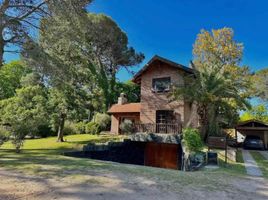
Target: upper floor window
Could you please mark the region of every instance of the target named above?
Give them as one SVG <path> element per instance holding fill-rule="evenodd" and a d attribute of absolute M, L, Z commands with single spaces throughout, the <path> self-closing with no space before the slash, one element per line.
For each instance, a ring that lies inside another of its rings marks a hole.
<path fill-rule="evenodd" d="M 171 83 L 171 79 L 170 77 L 167 77 L 163 78 L 154 78 L 152 82 L 152 90 L 155 92 L 166 92 L 170 90 Z"/>

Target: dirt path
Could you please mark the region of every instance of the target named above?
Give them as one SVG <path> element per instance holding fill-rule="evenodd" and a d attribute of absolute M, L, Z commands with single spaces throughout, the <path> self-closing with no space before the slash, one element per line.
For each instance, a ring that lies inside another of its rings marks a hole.
<path fill-rule="evenodd" d="M 61 200 L 84 200 L 88 199 L 93 200 L 126 200 L 149 200 L 153 199 L 158 200 L 200 200 L 204 199 L 208 200 L 221 199 L 225 200 L 230 199 L 248 199 L 268 200 L 268 181 L 261 178 L 253 177 L 244 179 L 228 177 L 225 181 L 221 179 L 215 187 L 198 183 L 187 183 L 188 179 L 182 180 L 176 180 L 164 181 L 156 177 L 148 178 L 141 176 L 135 176 L 124 173 L 108 173 L 96 174 L 89 171 L 88 174 L 82 177 L 65 176 L 57 179 L 51 179 L 32 176 L 6 171 L 2 169 L 0 172 L 0 200 L 7 200 L 23 199 L 28 200 L 50 200 L 54 199 Z M 195 172 L 196 176 L 200 176 L 199 172 Z"/>

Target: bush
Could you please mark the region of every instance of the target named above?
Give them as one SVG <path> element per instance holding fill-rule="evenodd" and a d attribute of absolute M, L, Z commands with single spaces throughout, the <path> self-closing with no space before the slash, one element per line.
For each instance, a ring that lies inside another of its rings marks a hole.
<path fill-rule="evenodd" d="M 133 124 L 131 120 L 127 120 L 127 119 L 123 121 L 120 125 L 120 130 L 121 130 L 123 134 L 129 134 L 133 133 L 133 127 L 134 129 Z"/>
<path fill-rule="evenodd" d="M 82 134 L 86 133 L 86 123 L 84 122 L 79 122 L 75 124 L 75 129 L 76 127 L 77 134 Z"/>
<path fill-rule="evenodd" d="M 0 126 L 0 145 L 1 145 L 6 141 L 7 141 L 10 136 L 10 132 L 5 128 L 6 127 Z"/>
<path fill-rule="evenodd" d="M 94 122 L 99 125 L 99 126 L 101 130 L 101 131 L 105 131 L 109 130 L 111 122 L 111 118 L 108 114 L 102 113 L 96 113 L 93 119 Z"/>
<path fill-rule="evenodd" d="M 64 126 L 63 133 L 64 135 L 68 135 L 77 134 L 78 132 L 76 128 L 76 127 L 75 123 L 74 123 L 70 121 L 66 121 L 65 125 Z"/>
<path fill-rule="evenodd" d="M 101 131 L 101 130 L 100 126 L 96 123 L 92 121 L 86 124 L 86 132 L 87 134 L 91 134 L 95 135 L 100 133 Z"/>
<path fill-rule="evenodd" d="M 50 124 L 43 124 L 45 125 L 40 125 L 38 128 L 37 133 L 34 135 L 39 136 L 43 138 L 48 137 L 53 135 L 53 133 L 52 128 L 48 125 Z"/>
<path fill-rule="evenodd" d="M 187 129 L 183 129 L 183 142 L 185 145 L 188 151 L 193 152 L 197 152 L 201 151 L 203 147 L 203 143 L 199 132 L 197 129 L 189 128 L 185 128 Z"/>

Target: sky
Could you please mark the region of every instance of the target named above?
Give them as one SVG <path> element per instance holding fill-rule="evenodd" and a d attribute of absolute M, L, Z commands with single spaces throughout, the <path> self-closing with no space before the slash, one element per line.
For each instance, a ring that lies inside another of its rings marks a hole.
<path fill-rule="evenodd" d="M 102 13 L 111 17 L 128 36 L 129 40 L 129 45 L 134 47 L 136 51 L 144 53 L 145 57 L 144 62 L 133 68 L 133 71 L 137 71 L 156 54 L 187 66 L 192 58 L 192 47 L 197 35 L 201 29 L 211 30 L 225 27 L 229 27 L 233 29 L 235 33 L 235 40 L 244 44 L 244 55 L 242 65 L 248 65 L 253 71 L 268 67 L 268 53 L 267 49 L 268 45 L 268 0 L 171 0 L 137 0 L 133 1 L 129 0 L 96 0 L 88 7 L 89 11 L 96 13 Z M 122 81 L 130 79 L 132 75 L 123 70 L 118 73 L 118 79 Z M 18 58 L 18 55 L 9 55 L 4 58 L 8 61 Z"/>

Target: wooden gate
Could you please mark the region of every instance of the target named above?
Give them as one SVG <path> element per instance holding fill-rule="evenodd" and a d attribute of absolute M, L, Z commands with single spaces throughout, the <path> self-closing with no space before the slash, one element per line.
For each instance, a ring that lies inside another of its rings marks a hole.
<path fill-rule="evenodd" d="M 156 167 L 174 169 L 180 169 L 181 161 L 181 149 L 178 144 L 168 144 L 158 143 L 148 142 L 145 147 L 144 165 L 149 166 Z"/>

